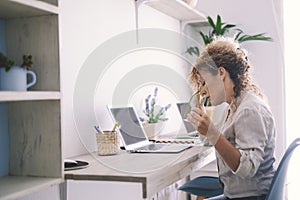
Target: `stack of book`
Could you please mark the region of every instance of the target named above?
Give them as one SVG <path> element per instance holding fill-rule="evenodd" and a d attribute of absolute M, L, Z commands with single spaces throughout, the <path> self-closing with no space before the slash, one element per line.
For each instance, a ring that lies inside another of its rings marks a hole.
<path fill-rule="evenodd" d="M 183 137 L 179 137 L 171 138 L 165 137 L 167 138 L 159 138 L 154 141 L 157 143 L 170 143 L 187 144 L 191 144 L 198 145 L 203 143 L 200 139 L 199 137 L 192 137 L 187 136 Z"/>

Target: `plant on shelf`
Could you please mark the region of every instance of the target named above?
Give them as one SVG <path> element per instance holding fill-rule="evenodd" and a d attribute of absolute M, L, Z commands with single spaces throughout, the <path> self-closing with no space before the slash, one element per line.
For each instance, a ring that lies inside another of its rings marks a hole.
<path fill-rule="evenodd" d="M 4 67 L 5 69 L 5 71 L 9 71 L 10 68 L 14 65 L 14 61 L 13 61 L 6 56 L 4 55 L 0 52 L 0 67 Z"/>
<path fill-rule="evenodd" d="M 229 34 L 230 30 L 234 30 L 234 39 L 239 42 L 241 43 L 246 41 L 255 40 L 268 41 L 272 41 L 272 38 L 270 37 L 265 36 L 265 33 L 261 33 L 253 35 L 249 35 L 244 33 L 241 29 L 235 28 L 238 26 L 234 24 L 229 24 L 224 22 L 223 23 L 220 15 L 217 15 L 217 18 L 215 23 L 212 18 L 208 15 L 207 20 L 211 29 L 208 34 L 203 33 L 205 32 L 200 31 L 199 33 L 205 45 L 209 44 L 213 39 L 216 36 L 222 36 L 228 34 Z M 191 55 L 194 55 L 198 56 L 200 52 L 198 47 L 196 46 L 192 46 L 187 49 L 186 52 L 187 53 Z"/>
<path fill-rule="evenodd" d="M 6 72 L 8 72 L 15 64 L 16 63 L 2 53 L 0 51 L 0 67 L 4 67 Z M 32 55 L 23 55 L 23 61 L 21 65 L 19 66 L 27 70 L 32 69 L 33 62 L 32 61 Z"/>
<path fill-rule="evenodd" d="M 171 104 L 169 104 L 163 107 L 158 105 L 156 105 L 156 100 L 158 92 L 158 87 L 156 87 L 153 94 L 153 98 L 151 94 L 149 94 L 145 100 L 145 110 L 143 110 L 143 111 L 146 116 L 146 118 L 140 117 L 140 119 L 142 122 L 149 123 L 156 123 L 160 121 L 165 121 L 169 119 L 164 116 L 166 112 L 171 106 Z"/>
<path fill-rule="evenodd" d="M 30 55 L 23 55 L 23 63 L 21 64 L 21 68 L 22 67 L 28 70 L 32 69 L 33 62 L 32 61 L 32 56 Z"/>

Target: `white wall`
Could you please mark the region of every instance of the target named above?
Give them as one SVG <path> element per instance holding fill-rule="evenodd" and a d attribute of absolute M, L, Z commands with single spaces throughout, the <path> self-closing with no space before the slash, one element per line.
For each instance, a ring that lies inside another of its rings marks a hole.
<path fill-rule="evenodd" d="M 154 85 L 159 85 L 158 104 L 165 105 L 178 101 L 183 98 L 188 99 L 190 90 L 185 88 L 188 84 L 181 84 L 174 79 L 186 80 L 187 74 L 187 63 L 178 55 L 174 55 L 170 52 L 158 49 L 143 49 L 133 48 L 128 52 L 117 53 L 121 47 L 126 49 L 129 45 L 126 34 L 130 31 L 135 32 L 135 9 L 133 0 L 122 0 L 106 1 L 88 0 L 83 5 L 80 1 L 63 0 L 61 4 L 60 29 L 61 47 L 60 51 L 61 55 L 62 119 L 64 158 L 96 150 L 95 139 L 93 125 L 98 124 L 104 129 L 110 129 L 113 125 L 106 109 L 106 104 L 134 104 L 138 113 L 142 113 L 144 99 L 149 93 L 153 93 Z M 139 27 L 169 30 L 175 31 L 179 37 L 180 22 L 145 5 L 141 5 L 139 9 Z M 168 112 L 171 116 L 165 129 L 170 131 L 181 129 L 182 125 L 174 104 Z M 160 45 L 165 42 L 162 35 L 155 30 L 146 42 Z M 90 86 L 95 88 L 91 97 L 95 100 L 94 104 L 83 100 L 89 92 Z M 111 59 L 103 71 L 99 71 L 100 65 L 115 53 L 119 57 Z M 148 71 L 151 67 L 146 66 L 143 72 L 136 72 L 146 65 L 161 65 L 154 70 Z M 85 80 L 80 84 L 81 92 L 77 93 L 77 78 Z M 91 70 L 86 77 L 81 78 L 86 69 Z M 176 49 L 178 40 L 174 40 L 172 44 Z M 90 69 L 90 64 L 95 62 L 95 69 Z M 96 113 L 86 113 L 86 110 L 92 110 Z M 131 78 L 125 85 L 122 81 Z M 91 119 L 91 115 L 95 115 L 96 121 Z M 101 55 L 102 47 L 106 50 Z M 126 38 L 119 41 L 119 37 Z M 91 79 L 96 79 L 95 83 Z"/>
<path fill-rule="evenodd" d="M 276 149 L 277 163 L 284 152 L 286 143 L 285 112 L 285 101 L 284 78 L 284 65 L 283 48 L 282 44 L 283 40 L 282 7 L 282 1 L 277 1 L 269 0 L 263 1 L 257 0 L 249 1 L 227 0 L 203 0 L 198 3 L 197 8 L 206 14 L 212 16 L 214 20 L 219 13 L 225 22 L 237 24 L 244 31 L 249 34 L 264 33 L 273 38 L 273 42 L 252 41 L 243 43 L 243 45 L 248 51 L 250 61 L 254 67 L 254 76 L 255 80 L 260 86 L 267 97 L 276 121 L 278 134 L 277 136 Z"/>
<path fill-rule="evenodd" d="M 299 137 L 300 129 L 299 124 L 299 120 L 298 116 L 300 111 L 300 107 L 296 106 L 300 102 L 300 98 L 298 93 L 299 89 L 299 83 L 298 85 L 299 79 L 300 70 L 298 66 L 298 52 L 296 49 L 300 46 L 300 42 L 297 38 L 298 38 L 298 34 L 297 28 L 295 25 L 300 16 L 299 9 L 300 5 L 298 1 L 284 1 L 284 17 L 285 21 L 284 26 L 285 52 L 286 74 L 286 113 L 287 131 L 288 135 L 287 142 L 288 144 L 292 142 L 296 137 Z M 299 187 L 298 181 L 300 178 L 300 163 L 298 159 L 300 154 L 299 148 L 294 154 L 290 162 L 288 173 L 288 199 L 298 199 Z"/>

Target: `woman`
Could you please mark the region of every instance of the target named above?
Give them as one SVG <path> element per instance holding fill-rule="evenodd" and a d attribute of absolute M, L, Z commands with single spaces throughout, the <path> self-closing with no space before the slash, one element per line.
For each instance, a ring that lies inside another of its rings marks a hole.
<path fill-rule="evenodd" d="M 204 107 L 196 107 L 192 109 L 187 118 L 199 132 L 201 134 L 207 137 L 211 144 L 215 147 L 220 181 L 224 189 L 224 195 L 214 199 L 264 199 L 268 191 L 275 171 L 273 167 L 274 161 L 275 136 L 276 130 L 273 116 L 262 93 L 257 85 L 252 82 L 250 72 L 251 66 L 244 52 L 235 41 L 229 38 L 216 38 L 213 42 L 207 45 L 199 57 L 191 73 L 191 80 L 194 86 L 197 86 L 202 96 L 207 97 L 213 105 L 219 105 L 225 101 L 230 105 L 226 119 L 223 125 L 219 130 L 215 127 L 206 113 Z"/>

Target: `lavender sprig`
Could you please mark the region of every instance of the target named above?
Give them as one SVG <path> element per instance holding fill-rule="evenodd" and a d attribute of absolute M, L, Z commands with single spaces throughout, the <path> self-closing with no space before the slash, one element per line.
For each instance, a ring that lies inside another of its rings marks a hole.
<path fill-rule="evenodd" d="M 140 117 L 141 122 L 146 121 L 149 123 L 156 123 L 159 121 L 164 121 L 168 120 L 168 118 L 164 118 L 162 117 L 167 110 L 170 109 L 171 105 L 172 104 L 169 104 L 164 107 L 160 108 L 160 109 L 156 114 L 155 111 L 156 99 L 158 92 L 158 87 L 156 87 L 153 94 L 153 98 L 151 98 L 151 94 L 150 96 L 149 94 L 145 100 L 145 104 L 146 104 L 145 108 L 144 113 L 147 117 L 147 119 L 142 118 Z"/>
<path fill-rule="evenodd" d="M 145 111 L 148 115 L 150 111 L 149 108 L 149 101 L 151 97 L 151 95 L 147 95 L 149 96 L 145 99 L 146 108 L 145 106 Z"/>
<path fill-rule="evenodd" d="M 166 112 L 171 106 L 171 104 L 167 104 L 169 105 L 165 106 L 165 108 L 164 108 Z"/>
<path fill-rule="evenodd" d="M 158 87 L 156 87 L 154 91 L 154 96 L 156 99 L 158 91 Z"/>

